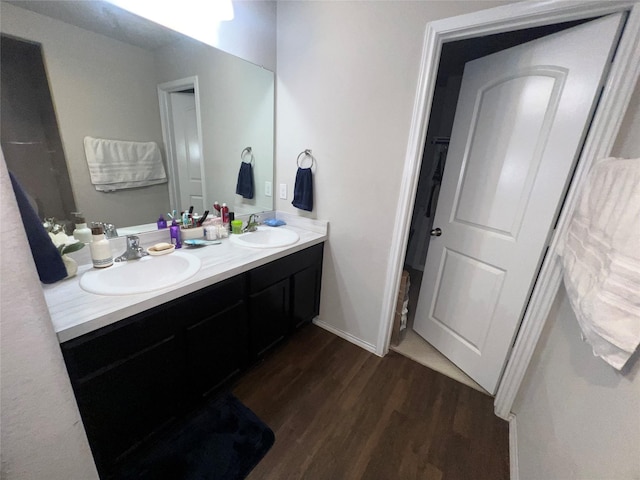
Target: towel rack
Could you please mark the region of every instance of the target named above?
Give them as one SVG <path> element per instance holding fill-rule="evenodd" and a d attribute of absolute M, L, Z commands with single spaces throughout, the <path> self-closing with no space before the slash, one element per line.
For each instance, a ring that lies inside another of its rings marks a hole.
<path fill-rule="evenodd" d="M 241 161 L 245 162 L 244 161 L 246 153 L 248 155 L 250 155 L 250 161 L 245 163 L 253 164 L 254 162 L 254 157 L 252 151 L 252 147 L 247 147 L 243 149 L 241 153 Z"/>
<path fill-rule="evenodd" d="M 298 168 L 302 168 L 301 166 L 301 162 L 300 158 L 304 155 L 305 156 L 302 160 L 306 159 L 306 157 L 312 158 L 311 159 L 311 165 L 307 168 L 312 168 L 314 165 L 315 159 L 312 154 L 312 152 L 310 149 L 306 149 L 298 155 L 297 160 L 297 164 Z"/>

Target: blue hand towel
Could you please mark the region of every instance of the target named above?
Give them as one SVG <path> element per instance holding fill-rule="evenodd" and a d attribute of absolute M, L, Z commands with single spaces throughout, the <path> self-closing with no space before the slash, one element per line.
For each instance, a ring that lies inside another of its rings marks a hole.
<path fill-rule="evenodd" d="M 311 211 L 313 210 L 313 189 L 312 172 L 311 168 L 298 168 L 294 188 L 294 197 L 292 203 L 292 205 L 302 210 Z"/>
<path fill-rule="evenodd" d="M 241 166 L 239 171 L 237 185 L 236 190 L 236 194 L 240 195 L 244 198 L 248 199 L 252 199 L 254 195 L 254 182 L 252 168 L 252 164 L 245 162 L 241 162 Z"/>
<path fill-rule="evenodd" d="M 14 191 L 27 237 L 40 279 L 42 283 L 49 284 L 54 283 L 66 277 L 67 273 L 65 266 L 57 249 L 51 240 L 41 221 L 31 205 L 27 196 L 21 186 L 9 171 L 10 178 Z"/>

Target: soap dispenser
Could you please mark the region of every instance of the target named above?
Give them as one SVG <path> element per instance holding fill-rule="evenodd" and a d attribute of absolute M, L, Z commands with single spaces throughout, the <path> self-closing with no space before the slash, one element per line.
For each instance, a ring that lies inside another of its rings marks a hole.
<path fill-rule="evenodd" d="M 72 214 L 75 218 L 74 217 L 75 228 L 73 232 L 73 237 L 79 241 L 85 243 L 92 243 L 92 233 L 91 229 L 87 226 L 85 218 L 82 216 L 82 212 L 72 212 Z"/>
<path fill-rule="evenodd" d="M 111 266 L 113 263 L 113 257 L 111 252 L 110 243 L 105 237 L 102 226 L 94 225 L 91 230 L 93 241 L 89 244 L 91 253 L 92 261 L 94 268 L 103 268 Z"/>

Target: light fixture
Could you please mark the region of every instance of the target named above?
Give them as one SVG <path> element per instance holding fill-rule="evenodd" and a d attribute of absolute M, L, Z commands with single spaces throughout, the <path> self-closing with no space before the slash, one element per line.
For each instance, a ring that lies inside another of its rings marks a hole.
<path fill-rule="evenodd" d="M 232 20 L 234 16 L 232 0 L 105 0 L 108 2 L 135 14 L 213 46 L 218 42 L 217 34 L 220 22 Z"/>

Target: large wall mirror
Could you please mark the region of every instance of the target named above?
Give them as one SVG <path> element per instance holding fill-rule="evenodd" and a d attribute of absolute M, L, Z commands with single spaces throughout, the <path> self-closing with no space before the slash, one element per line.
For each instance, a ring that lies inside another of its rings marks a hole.
<path fill-rule="evenodd" d="M 100 1 L 1 1 L 1 34 L 40 46 L 67 169 L 23 167 L 19 175 L 28 176 L 28 189 L 37 189 L 38 179 L 53 175 L 68 175 L 76 210 L 82 211 L 87 220 L 113 223 L 120 230 L 137 225 L 153 225 L 159 216 L 174 209 L 180 211 L 195 203 L 197 209 L 211 209 L 212 202 L 227 203 L 236 214 L 254 213 L 273 209 L 273 198 L 265 195 L 265 185 L 273 182 L 274 130 L 274 73 Z M 168 183 L 106 192 L 97 191 L 91 181 L 83 143 L 84 137 L 137 142 L 156 142 L 159 146 L 168 178 Z M 16 156 L 20 162 L 32 155 L 25 149 L 34 142 L 20 125 L 20 119 L 7 129 L 3 128 L 11 138 L 3 138 L 3 150 L 10 168 L 9 156 Z M 235 193 L 241 161 L 252 164 L 254 183 L 253 199 Z M 70 212 L 53 213 L 39 211 L 40 215 L 71 219 Z M 44 210 L 51 202 L 41 199 L 34 203 Z M 35 200 L 42 196 L 38 191 L 27 191 Z M 180 149 L 188 151 L 186 160 Z"/>

